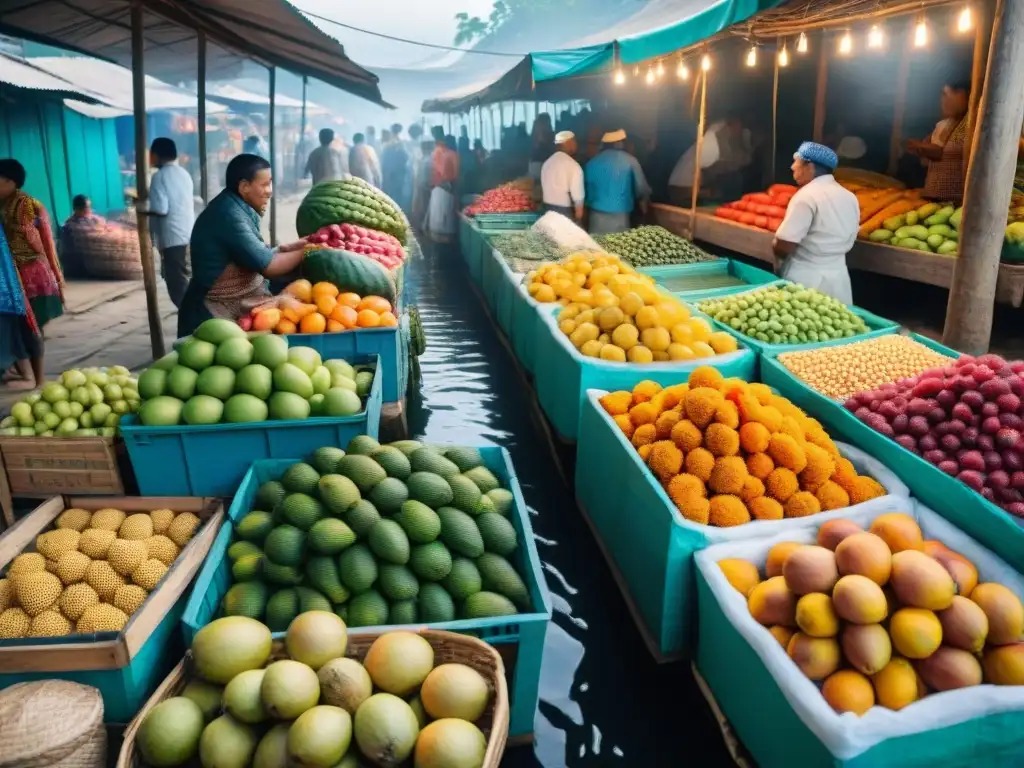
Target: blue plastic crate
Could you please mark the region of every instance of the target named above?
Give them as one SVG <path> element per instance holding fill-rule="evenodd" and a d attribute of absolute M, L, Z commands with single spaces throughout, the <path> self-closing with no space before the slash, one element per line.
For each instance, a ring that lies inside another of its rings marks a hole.
<path fill-rule="evenodd" d="M 403 350 L 407 350 L 407 343 L 402 337 L 401 322 L 398 327 L 357 329 L 336 333 L 310 334 L 293 334 L 286 337 L 290 346 L 307 346 L 316 350 L 324 360 L 333 359 L 348 360 L 379 357 L 378 369 L 381 380 L 382 401 L 389 403 L 402 400 L 406 393 L 407 378 L 402 375 L 404 364 L 402 360 Z"/>
<path fill-rule="evenodd" d="M 95 687 L 104 701 L 104 721 L 108 723 L 127 723 L 133 719 L 159 684 L 180 660 L 185 648 L 176 629 L 183 614 L 192 582 L 225 520 L 224 507 L 209 500 L 82 497 L 67 500 L 57 497 L 46 502 L 4 535 L 29 533 L 32 542 L 36 533 L 46 529 L 64 508 L 74 506 L 92 510 L 113 506 L 131 511 L 170 506 L 176 510 L 202 512 L 204 523 L 151 595 L 131 618 L 124 631 L 72 635 L 61 637 L 0 640 L 0 690 L 21 683 L 59 679 Z"/>
<path fill-rule="evenodd" d="M 734 376 L 751 381 L 756 371 L 756 355 L 741 342 L 738 350 L 729 354 L 678 362 L 660 362 L 641 364 L 611 362 L 583 356 L 558 327 L 556 313 L 542 314 L 536 339 L 535 388 L 542 408 L 561 439 L 576 442 L 581 408 L 588 389 L 632 389 L 638 382 L 648 379 L 664 384 L 677 383 L 686 379 L 693 369 L 707 365 L 717 368 L 726 377 Z"/>
<path fill-rule="evenodd" d="M 729 529 L 700 525 L 684 519 L 630 442 L 599 403 L 603 390 L 589 390 L 582 410 L 577 451 L 575 484 L 576 498 L 621 578 L 620 583 L 641 620 L 643 633 L 658 655 L 669 657 L 690 653 L 695 635 L 696 608 L 692 554 L 718 541 L 760 537 L 783 532 L 809 518 L 752 522 Z M 861 471 L 867 470 L 882 482 L 890 493 L 905 498 L 909 495 L 907 488 L 866 455 L 848 446 L 839 446 Z M 843 516 L 853 507 L 814 515 L 815 522 Z M 672 383 L 683 383 L 687 377 L 679 374 Z"/>
<path fill-rule="evenodd" d="M 501 278 L 498 285 L 495 301 L 496 307 L 496 315 L 499 326 L 511 341 L 514 329 L 514 314 L 520 285 L 525 281 L 525 275 L 512 270 L 504 258 L 500 258 Z"/>
<path fill-rule="evenodd" d="M 510 710 L 510 738 L 531 735 L 539 697 L 539 680 L 546 633 L 552 612 L 551 601 L 543 576 L 526 505 L 509 454 L 505 449 L 492 446 L 480 446 L 485 463 L 515 496 L 514 510 L 510 516 L 520 543 L 512 558 L 529 590 L 534 612 L 499 618 L 455 621 L 428 625 L 432 628 L 475 635 L 496 647 L 503 657 L 509 682 Z M 182 619 L 182 628 L 186 643 L 190 644 L 196 632 L 216 617 L 223 597 L 233 581 L 226 553 L 232 539 L 232 524 L 228 520 L 220 532 L 198 577 Z M 228 511 L 229 520 L 237 521 L 251 510 L 259 485 L 269 480 L 279 479 L 285 470 L 298 459 L 255 462 L 245 478 Z M 352 628 L 353 634 L 385 631 L 388 627 Z"/>
<path fill-rule="evenodd" d="M 728 332 L 760 355 L 805 349 L 810 349 L 844 343 L 853 340 L 862 340 L 890 333 L 899 328 L 898 324 L 890 320 L 881 317 L 859 307 L 853 306 L 848 308 L 855 314 L 862 318 L 869 329 L 867 333 L 855 336 L 803 344 L 789 345 L 770 344 L 753 338 L 734 329 L 727 324 L 711 319 L 712 323 L 719 329 Z M 691 299 L 687 301 L 695 309 L 699 309 L 695 301 Z M 741 296 L 744 291 L 726 294 L 732 296 Z"/>
<path fill-rule="evenodd" d="M 526 229 L 532 226 L 541 216 L 536 213 L 509 213 L 505 214 L 478 214 L 472 217 L 475 226 L 483 230 L 513 230 Z"/>
<path fill-rule="evenodd" d="M 514 289 L 512 308 L 512 342 L 515 355 L 526 372 L 531 375 L 535 372 L 538 340 L 542 332 L 542 315 L 555 313 L 562 305 L 555 303 L 539 303 L 528 294 L 525 280 Z"/>
<path fill-rule="evenodd" d="M 752 287 L 761 287 L 778 281 L 777 276 L 772 273 L 736 260 L 720 258 L 715 260 L 689 264 L 671 265 L 641 268 L 639 271 L 650 276 L 665 289 L 682 298 L 706 298 L 748 290 Z M 697 275 L 728 275 L 742 281 L 742 284 L 705 289 L 680 289 L 676 280 Z"/>
<path fill-rule="evenodd" d="M 470 253 L 476 249 L 475 243 L 474 230 L 472 219 L 460 213 L 459 220 L 459 239 L 460 253 L 468 268 L 470 260 Z"/>
<path fill-rule="evenodd" d="M 831 432 L 868 452 L 883 462 L 905 482 L 916 497 L 1018 569 L 1024 570 L 1024 529 L 1021 521 L 985 499 L 955 478 L 947 475 L 936 467 L 860 421 L 840 403 L 819 393 L 794 375 L 772 355 L 761 360 L 762 379 L 800 407 L 811 411 Z M 956 352 L 926 338 L 909 334 L 916 340 L 946 354 L 957 356 Z"/>
<path fill-rule="evenodd" d="M 346 445 L 351 438 L 360 434 L 378 435 L 382 402 L 382 382 L 380 357 L 370 358 L 347 358 L 353 364 L 375 363 L 376 368 L 371 389 L 362 412 L 350 417 L 318 417 L 301 420 L 273 420 L 255 423 L 225 424 L 194 426 L 148 427 L 141 425 L 137 415 L 123 416 L 120 429 L 141 494 L 153 496 L 196 496 L 233 497 L 253 460 L 303 456 L 319 447 L 330 445 Z"/>

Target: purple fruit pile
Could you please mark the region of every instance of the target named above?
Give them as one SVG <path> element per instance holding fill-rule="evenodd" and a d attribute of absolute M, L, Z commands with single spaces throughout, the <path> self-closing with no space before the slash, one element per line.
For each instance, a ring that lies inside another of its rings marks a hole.
<path fill-rule="evenodd" d="M 965 355 L 945 367 L 929 369 L 918 375 L 850 396 L 844 404 L 859 420 L 961 481 L 990 501 L 1016 516 L 1024 518 L 1024 425 L 1024 361 L 1009 362 L 994 353 L 975 357 Z"/>

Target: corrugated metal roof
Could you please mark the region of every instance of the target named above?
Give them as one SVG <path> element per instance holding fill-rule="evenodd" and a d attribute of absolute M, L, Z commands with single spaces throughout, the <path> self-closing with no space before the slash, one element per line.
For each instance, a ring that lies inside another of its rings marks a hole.
<path fill-rule="evenodd" d="M 207 78 L 231 77 L 244 57 L 321 80 L 372 101 L 383 104 L 375 75 L 349 60 L 342 45 L 312 24 L 286 0 L 140 0 L 144 8 L 145 71 L 167 81 L 195 80 L 198 55 L 197 29 L 208 36 Z M 0 0 L 0 31 L 28 39 L 37 40 L 131 66 L 131 4 L 125 0 Z"/>
<path fill-rule="evenodd" d="M 80 83 L 71 81 L 40 67 L 33 62 L 13 54 L 0 52 L 0 82 L 13 87 L 30 90 L 50 91 L 57 95 L 69 98 L 84 99 L 95 102 L 106 102 L 101 95 Z"/>
<path fill-rule="evenodd" d="M 249 91 L 230 84 L 208 85 L 207 93 L 225 100 L 237 101 L 250 104 L 269 105 L 269 95 L 266 96 Z M 277 92 L 275 96 L 276 108 L 302 109 L 302 101 Z M 307 114 L 327 114 L 328 110 L 312 102 L 306 101 Z"/>

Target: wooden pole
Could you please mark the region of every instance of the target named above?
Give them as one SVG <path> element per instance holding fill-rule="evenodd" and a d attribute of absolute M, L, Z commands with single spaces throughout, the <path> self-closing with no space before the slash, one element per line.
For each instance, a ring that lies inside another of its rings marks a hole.
<path fill-rule="evenodd" d="M 779 58 L 780 46 L 778 40 L 775 53 L 772 104 L 772 132 L 771 167 L 770 184 L 776 183 L 777 147 L 777 115 L 780 69 Z"/>
<path fill-rule="evenodd" d="M 912 48 L 909 33 L 902 46 L 899 65 L 897 73 L 893 121 L 890 139 L 890 145 L 889 160 L 887 172 L 891 177 L 896 174 L 902 153 L 903 135 L 903 125 L 905 116 L 907 95 L 911 65 Z"/>
<path fill-rule="evenodd" d="M 130 15 L 131 23 L 134 126 L 137 204 L 143 207 L 148 199 L 146 100 L 144 58 L 144 7 L 141 2 L 133 2 Z M 152 245 L 150 238 L 148 216 L 139 214 L 137 218 L 137 224 L 152 351 L 155 360 L 166 355 L 160 313 Z"/>
<path fill-rule="evenodd" d="M 207 158 L 206 109 L 207 42 L 205 32 L 199 31 L 197 40 L 198 50 L 197 84 L 198 100 L 198 118 L 197 122 L 199 162 L 200 168 L 200 194 L 204 204 L 208 203 L 209 197 L 209 184 Z"/>
<path fill-rule="evenodd" d="M 272 174 L 277 170 L 275 166 L 276 154 L 276 107 L 275 103 L 276 89 L 276 67 L 271 67 L 269 74 L 269 151 Z M 278 243 L 277 234 L 277 218 L 278 208 L 277 201 L 273 201 L 270 208 L 270 220 L 269 225 L 271 245 L 275 247 Z"/>
<path fill-rule="evenodd" d="M 706 101 L 708 72 L 701 69 L 701 86 L 700 109 L 697 139 L 695 153 L 693 187 L 691 193 L 691 204 L 689 230 L 689 236 L 691 240 L 695 231 L 696 215 L 701 179 L 701 160 L 706 118 Z"/>
<path fill-rule="evenodd" d="M 296 165 L 296 185 L 304 176 L 304 170 L 306 157 L 302 156 L 306 153 L 307 145 L 304 144 L 307 128 L 307 95 L 308 77 L 304 75 L 302 82 L 302 102 L 300 118 L 300 132 L 297 146 L 299 151 L 297 152 Z"/>
<path fill-rule="evenodd" d="M 943 339 L 945 344 L 968 354 L 978 354 L 989 350 L 996 287 L 1007 212 L 1015 171 L 1021 126 L 1024 119 L 1024 88 L 1020 87 L 1019 73 L 1024 72 L 1024 46 L 1019 42 L 1024 35 L 1024 4 L 1018 0 L 997 0 L 992 25 L 991 44 L 966 183 L 963 218 L 960 229 L 960 255 L 955 261 L 953 280 L 950 290 Z"/>
<path fill-rule="evenodd" d="M 967 143 L 968 151 L 964 153 L 965 169 L 969 163 L 973 142 L 974 128 L 977 123 L 979 107 L 983 90 L 983 83 L 987 66 L 992 29 L 992 17 L 990 4 L 984 2 L 980 2 L 975 5 L 975 38 L 973 54 L 971 84 L 968 112 Z"/>
<path fill-rule="evenodd" d="M 813 117 L 813 141 L 821 143 L 823 139 L 826 110 L 826 101 L 828 74 L 828 63 L 827 46 L 825 38 L 827 33 L 823 30 L 819 43 L 819 54 L 817 74 L 815 103 Z"/>

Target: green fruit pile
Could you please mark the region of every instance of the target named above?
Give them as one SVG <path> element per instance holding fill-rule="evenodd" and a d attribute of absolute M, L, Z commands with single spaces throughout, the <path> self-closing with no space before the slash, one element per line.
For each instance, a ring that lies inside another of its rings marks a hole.
<path fill-rule="evenodd" d="M 766 343 L 777 344 L 801 344 L 855 336 L 870 331 L 863 319 L 854 313 L 843 303 L 819 291 L 792 283 L 779 286 L 766 287 L 747 292 L 699 302 L 698 309 L 716 320 L 745 335 Z"/>
<path fill-rule="evenodd" d="M 176 766 L 283 768 L 287 766 L 318 766 L 324 768 L 409 765 L 413 768 L 481 768 L 488 740 L 480 726 L 492 705 L 493 685 L 475 666 L 438 660 L 429 641 L 420 635 L 402 631 L 383 633 L 362 653 L 349 646 L 347 624 L 330 612 L 313 611 L 301 614 L 288 625 L 282 654 L 273 652 L 271 632 L 260 622 L 244 617 L 221 618 L 198 631 L 191 646 L 193 678 L 175 696 L 162 700 L 145 714 L 134 737 L 134 747 L 144 765 L 170 768 Z"/>
<path fill-rule="evenodd" d="M 268 420 L 301 420 L 312 417 L 343 417 L 360 413 L 373 381 L 374 370 L 366 365 L 355 368 L 344 360 L 322 360 L 318 352 L 309 347 L 290 347 L 284 337 L 261 333 L 248 334 L 236 324 L 224 319 L 211 319 L 202 323 L 191 337 L 181 343 L 176 350 L 157 361 L 139 376 L 138 392 L 142 399 L 138 420 L 145 426 L 201 425 L 260 422 Z"/>
<path fill-rule="evenodd" d="M 881 227 L 869 233 L 868 238 L 871 242 L 886 243 L 900 247 L 954 256 L 958 254 L 959 227 L 962 214 L 961 209 L 949 204 L 927 203 L 915 210 L 885 219 Z"/>
<path fill-rule="evenodd" d="M 223 613 L 265 620 L 274 631 L 283 631 L 298 613 L 309 610 L 333 610 L 353 626 L 430 623 L 511 615 L 530 608 L 529 590 L 510 560 L 518 544 L 516 531 L 509 519 L 515 499 L 484 465 L 479 452 L 474 448 L 428 446 L 412 440 L 382 445 L 369 436 L 356 436 L 346 450 L 327 446 L 286 470 L 279 481 L 269 481 L 259 488 L 253 510 L 235 525 L 236 541 L 227 549 L 234 583 L 223 597 Z"/>
<path fill-rule="evenodd" d="M 37 392 L 29 393 L 12 406 L 10 415 L 0 421 L 0 436 L 43 436 L 48 437 L 115 436 L 120 416 L 138 411 L 140 400 L 137 382 L 123 366 L 113 366 L 108 368 L 71 369 L 62 373 L 57 381 L 48 382 Z"/>
<path fill-rule="evenodd" d="M 634 267 L 640 267 L 691 263 L 714 260 L 714 256 L 710 255 L 687 240 L 674 234 L 661 226 L 646 225 L 623 232 L 596 237 L 598 243 L 609 252 L 617 255 Z"/>

